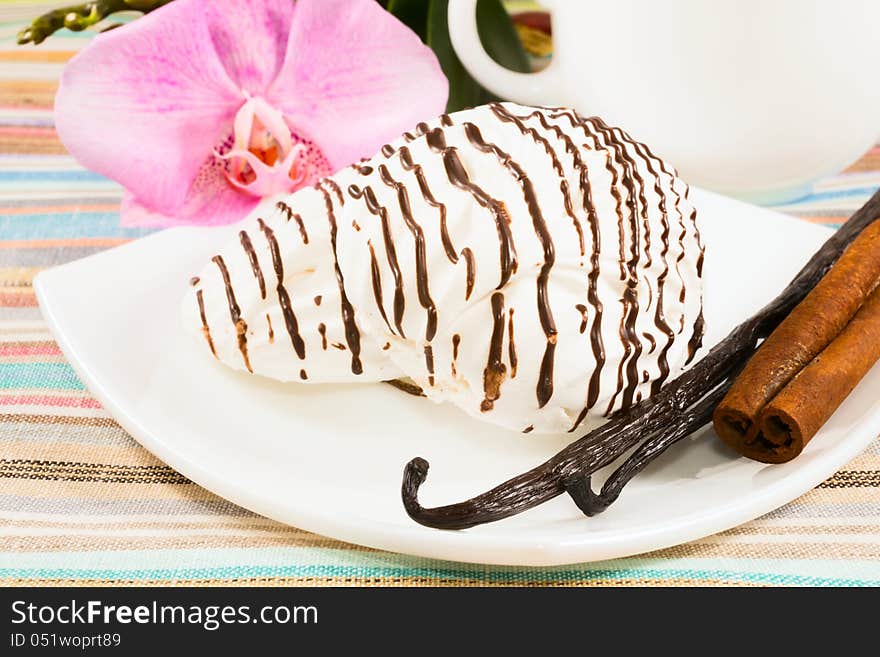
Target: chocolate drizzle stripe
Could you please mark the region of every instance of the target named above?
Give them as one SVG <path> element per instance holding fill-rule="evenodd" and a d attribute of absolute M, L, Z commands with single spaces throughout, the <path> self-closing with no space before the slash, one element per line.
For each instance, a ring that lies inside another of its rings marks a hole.
<path fill-rule="evenodd" d="M 551 132 L 565 144 L 565 149 L 572 157 L 573 164 L 579 175 L 579 186 L 582 196 L 582 204 L 587 216 L 590 229 L 592 247 L 590 259 L 590 271 L 588 275 L 588 283 L 587 298 L 594 311 L 590 334 L 591 347 L 596 364 L 589 382 L 585 406 L 570 431 L 574 431 L 583 420 L 587 413 L 597 402 L 600 390 L 600 381 L 606 358 L 601 328 L 604 309 L 598 294 L 598 281 L 600 274 L 601 232 L 592 197 L 592 189 L 589 177 L 589 169 L 581 157 L 579 149 L 572 139 L 556 125 L 548 122 L 544 112 L 536 110 L 520 119 L 526 120 L 537 118 L 542 128 Z M 572 127 L 577 127 L 574 118 L 567 116 Z M 581 126 L 585 133 L 586 128 Z"/>
<path fill-rule="evenodd" d="M 525 136 L 529 136 L 538 144 L 542 146 L 550 158 L 554 169 L 560 178 L 560 191 L 563 196 L 563 205 L 566 213 L 570 218 L 578 236 L 579 247 L 581 256 L 585 255 L 585 237 L 579 220 L 574 211 L 569 188 L 564 169 L 549 141 L 534 128 L 525 125 L 521 119 L 507 110 L 504 106 L 498 103 L 488 105 L 497 118 L 504 123 L 512 123 Z"/>
<path fill-rule="evenodd" d="M 704 319 L 703 308 L 701 307 L 697 318 L 695 321 L 693 334 L 687 345 L 688 356 L 685 362 L 685 366 L 691 363 L 702 344 L 704 329 Z"/>
<path fill-rule="evenodd" d="M 289 295 L 283 283 L 284 278 L 283 263 L 278 242 L 273 231 L 263 220 L 258 218 L 258 224 L 265 237 L 269 247 L 276 276 L 276 291 L 287 331 L 295 352 L 300 360 L 305 360 L 305 343 L 299 332 L 298 322 L 291 303 Z"/>
<path fill-rule="evenodd" d="M 327 326 L 322 322 L 318 324 L 318 331 L 321 338 L 322 348 L 325 352 L 328 348 L 327 333 Z"/>
<path fill-rule="evenodd" d="M 515 344 L 514 321 L 514 308 L 510 308 L 508 315 L 508 357 L 510 364 L 510 379 L 516 378 L 518 359 Z"/>
<path fill-rule="evenodd" d="M 624 351 L 618 370 L 617 388 L 608 405 L 606 415 L 611 413 L 616 403 L 618 396 L 622 394 L 621 408 L 630 407 L 638 382 L 638 359 L 643 348 L 635 329 L 639 306 L 637 293 L 638 285 L 637 265 L 640 259 L 640 228 L 637 215 L 637 198 L 644 198 L 643 190 L 637 197 L 636 183 L 642 191 L 645 183 L 639 174 L 635 160 L 626 151 L 625 144 L 616 137 L 613 130 L 598 117 L 582 118 L 570 112 L 560 111 L 552 118 L 567 117 L 573 126 L 579 125 L 598 147 L 600 143 L 598 137 L 602 135 L 607 154 L 613 154 L 615 161 L 621 165 L 623 175 L 619 177 L 609 157 L 605 165 L 612 175 L 611 191 L 617 204 L 622 279 L 625 283 L 622 314 L 619 332 Z M 630 237 L 630 253 L 628 258 L 625 252 L 625 233 L 622 206 L 623 199 L 616 186 L 619 179 L 627 193 L 626 200 Z M 626 384 L 624 380 L 624 369 L 626 374 Z"/>
<path fill-rule="evenodd" d="M 249 260 L 254 276 L 258 283 L 262 300 L 266 298 L 266 291 L 265 282 L 262 270 L 260 266 L 258 258 L 249 236 L 245 230 L 239 231 L 240 242 Z"/>
<path fill-rule="evenodd" d="M 302 218 L 299 214 L 294 212 L 287 204 L 282 201 L 276 202 L 276 208 L 285 214 L 287 221 L 293 220 L 297 223 L 302 240 L 306 246 L 309 242 L 309 238 Z"/>
<path fill-rule="evenodd" d="M 247 347 L 247 325 L 245 321 L 241 316 L 240 309 L 237 303 L 226 264 L 222 256 L 216 255 L 211 259 L 217 266 L 223 280 L 230 312 L 231 319 L 236 331 L 239 350 L 242 356 L 244 364 L 249 372 L 253 372 L 249 359 Z"/>
<path fill-rule="evenodd" d="M 445 204 L 437 201 L 429 187 L 421 165 L 414 163 L 408 148 L 403 147 L 398 151 L 400 162 L 405 170 L 414 174 L 423 197 L 428 204 L 439 211 L 439 224 L 441 241 L 448 259 L 454 264 L 458 262 L 458 254 L 448 232 L 447 219 L 447 210 Z"/>
<path fill-rule="evenodd" d="M 427 315 L 425 339 L 428 343 L 433 339 L 436 333 L 438 317 L 436 307 L 430 293 L 429 280 L 424 232 L 414 217 L 411 208 L 407 189 L 403 184 L 393 178 L 385 164 L 379 166 L 380 179 L 396 192 L 398 203 L 403 220 L 413 236 L 415 244 L 415 264 L 417 291 L 418 298 Z"/>
<path fill-rule="evenodd" d="M 666 336 L 667 340 L 658 357 L 658 362 L 660 369 L 660 374 L 651 387 L 652 395 L 658 392 L 670 373 L 667 355 L 675 340 L 675 332 L 668 323 L 663 312 L 663 300 L 662 287 L 668 276 L 670 269 L 667 256 L 671 246 L 669 239 L 671 228 L 668 219 L 665 195 L 660 195 L 663 209 L 664 227 L 664 250 L 662 256 L 664 263 L 664 268 L 657 307 L 660 311 L 662 321 L 657 326 Z M 678 218 L 678 223 L 681 228 L 679 238 L 680 256 L 684 255 L 684 241 L 686 234 L 686 228 L 684 222 L 684 216 L 681 206 L 682 195 L 676 190 L 677 173 L 667 167 L 663 160 L 657 157 L 647 145 L 641 143 L 641 147 L 650 159 L 657 162 L 659 170 L 668 177 L 669 189 L 673 197 L 673 208 Z M 684 304 L 686 289 L 685 282 L 679 267 L 681 256 L 675 259 L 674 268 L 681 285 L 681 291 L 679 295 L 679 301 Z M 702 305 L 697 321 L 702 327 Z M 702 335 L 697 339 L 701 343 Z M 685 198 L 687 193 L 686 187 Z"/>
<path fill-rule="evenodd" d="M 433 386 L 435 381 L 434 374 L 434 360 L 432 345 L 428 344 L 424 346 L 424 351 L 426 367 L 428 374 L 428 382 L 429 386 Z"/>
<path fill-rule="evenodd" d="M 638 360 L 643 348 L 636 330 L 639 309 L 638 290 L 638 264 L 641 258 L 641 241 L 638 217 L 640 213 L 639 205 L 646 202 L 644 194 L 644 180 L 638 170 L 637 163 L 626 150 L 626 137 L 619 131 L 619 136 L 597 116 L 587 120 L 597 126 L 623 168 L 622 180 L 627 193 L 627 205 L 629 218 L 630 240 L 630 257 L 626 262 L 627 278 L 623 296 L 624 308 L 619 332 L 624 346 L 624 356 L 618 368 L 618 388 L 610 400 L 606 413 L 610 414 L 614 408 L 618 395 L 622 393 L 621 408 L 628 408 L 632 405 L 636 389 L 639 384 Z M 624 368 L 626 373 L 626 382 L 625 387 L 623 378 Z"/>
<path fill-rule="evenodd" d="M 507 213 L 502 203 L 488 195 L 482 188 L 472 182 L 454 147 L 447 147 L 444 134 L 442 128 L 435 128 L 426 134 L 426 142 L 432 150 L 441 154 L 448 179 L 456 187 L 471 194 L 478 204 L 490 211 L 494 218 L 499 238 L 500 280 L 496 289 L 500 289 L 506 285 L 512 274 L 516 272 L 518 263 L 515 247 Z"/>
<path fill-rule="evenodd" d="M 661 178 L 657 170 L 652 163 L 652 159 L 657 160 L 646 149 L 639 144 L 635 144 L 635 149 L 643 158 L 650 172 L 654 177 L 654 188 L 659 200 L 658 206 L 661 217 L 661 247 L 660 258 L 665 268 L 657 277 L 657 297 L 654 316 L 654 323 L 658 330 L 666 336 L 666 344 L 658 356 L 658 377 L 651 384 L 651 394 L 656 394 L 665 382 L 670 374 L 670 368 L 668 362 L 668 352 L 675 338 L 675 334 L 666 319 L 664 310 L 665 294 L 665 285 L 669 272 L 668 254 L 670 249 L 670 243 L 669 239 L 671 230 L 666 201 L 667 196 L 662 189 Z M 652 334 L 644 332 L 643 336 L 649 340 L 650 344 L 649 354 L 654 352 L 657 344 Z M 674 184 L 674 178 L 669 181 Z M 662 161 L 658 161 L 662 168 Z"/>
<path fill-rule="evenodd" d="M 326 183 L 334 193 L 337 197 L 341 206 L 344 206 L 345 200 L 341 189 L 332 177 L 328 177 L 323 179 L 322 183 Z"/>
<path fill-rule="evenodd" d="M 588 308 L 583 304 L 576 304 L 575 309 L 580 313 L 581 317 L 581 323 L 579 331 L 582 335 L 585 332 L 588 325 Z"/>
<path fill-rule="evenodd" d="M 207 320 L 203 292 L 200 288 L 196 293 L 197 302 L 199 308 L 202 325 L 202 332 L 205 338 L 213 356 L 217 359 L 217 355 L 213 340 L 211 336 L 210 329 Z"/>
<path fill-rule="evenodd" d="M 391 333 L 395 333 L 389 322 L 384 306 L 381 278 L 381 274 L 372 241 L 368 240 L 368 246 L 371 258 L 371 279 L 375 302 L 384 322 Z"/>
<path fill-rule="evenodd" d="M 484 398 L 480 406 L 481 412 L 487 412 L 493 409 L 495 401 L 500 398 L 500 389 L 506 375 L 507 368 L 502 361 L 502 356 L 505 328 L 504 296 L 502 292 L 494 291 L 491 297 L 491 303 L 493 318 L 493 328 L 489 348 L 487 363 L 483 373 Z"/>
<path fill-rule="evenodd" d="M 341 312 L 346 338 L 351 354 L 351 369 L 354 374 L 358 375 L 363 373 L 363 367 L 360 358 L 360 336 L 354 316 L 354 310 L 347 296 L 344 285 L 344 278 L 339 265 L 337 253 L 337 226 L 332 199 L 327 191 L 319 184 L 317 187 L 324 196 L 328 222 L 330 226 L 331 247 L 334 261 L 334 268 L 341 299 Z"/>
<path fill-rule="evenodd" d="M 384 144 L 381 148 L 381 152 L 384 157 L 388 158 L 395 153 L 395 148 L 388 144 Z"/>
<path fill-rule="evenodd" d="M 406 337 L 402 324 L 405 308 L 405 298 L 403 286 L 403 279 L 397 256 L 396 249 L 391 231 L 387 209 L 379 203 L 371 187 L 366 186 L 362 189 L 355 185 L 350 185 L 347 192 L 355 199 L 362 199 L 370 213 L 380 218 L 387 261 L 393 275 L 395 286 L 393 301 L 394 322 L 398 333 L 401 337 Z"/>
<path fill-rule="evenodd" d="M 268 341 L 271 345 L 274 341 L 274 332 L 271 320 L 269 313 L 266 313 L 266 317 L 268 332 Z"/>
<path fill-rule="evenodd" d="M 481 152 L 494 154 L 505 168 L 520 185 L 527 208 L 532 220 L 533 227 L 542 247 L 544 259 L 537 280 L 537 302 L 539 319 L 547 341 L 539 375 L 536 392 L 539 408 L 545 407 L 553 393 L 553 363 L 557 331 L 549 302 L 548 289 L 550 272 L 555 262 L 555 249 L 551 234 L 544 218 L 534 189 L 530 179 L 520 165 L 511 158 L 510 154 L 502 150 L 495 144 L 484 140 L 477 126 L 472 123 L 464 123 L 465 135 L 471 144 Z"/>
<path fill-rule="evenodd" d="M 474 255 L 472 251 L 468 246 L 462 249 L 461 255 L 464 259 L 466 266 L 466 279 L 465 300 L 467 301 L 470 297 L 474 288 L 476 271 L 475 270 L 476 265 Z"/>
<path fill-rule="evenodd" d="M 453 125 L 453 122 L 449 114 L 443 113 L 440 118 L 442 126 L 446 126 L 448 127 Z"/>
<path fill-rule="evenodd" d="M 457 375 L 456 368 L 456 364 L 458 357 L 459 349 L 461 340 L 461 336 L 457 333 L 452 335 L 452 351 L 451 368 L 451 372 L 454 379 Z"/>

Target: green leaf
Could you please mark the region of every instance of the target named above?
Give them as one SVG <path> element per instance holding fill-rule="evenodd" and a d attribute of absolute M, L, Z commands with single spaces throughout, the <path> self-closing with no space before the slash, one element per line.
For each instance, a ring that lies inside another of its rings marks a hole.
<path fill-rule="evenodd" d="M 429 0 L 390 0 L 387 5 L 387 10 L 416 33 L 424 43 L 427 39 L 427 28 L 428 20 Z"/>
<path fill-rule="evenodd" d="M 448 0 L 430 0 L 428 7 L 426 43 L 434 51 L 449 82 L 449 97 L 446 110 L 450 112 L 487 103 L 497 99 L 470 76 L 455 53 L 450 41 L 448 27 Z M 528 58 L 509 17 L 499 0 L 479 0 L 477 8 L 478 31 L 487 53 L 501 65 L 519 72 L 526 72 L 530 70 Z"/>
<path fill-rule="evenodd" d="M 498 63 L 506 68 L 519 72 L 527 73 L 531 71 L 530 62 L 519 37 L 507 12 L 499 0 L 479 0 L 476 11 L 478 32 L 487 53 Z"/>

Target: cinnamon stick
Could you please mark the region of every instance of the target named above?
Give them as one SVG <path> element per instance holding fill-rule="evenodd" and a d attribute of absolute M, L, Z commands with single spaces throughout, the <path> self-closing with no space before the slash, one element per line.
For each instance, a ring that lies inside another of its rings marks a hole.
<path fill-rule="evenodd" d="M 875 220 L 852 243 L 815 287 L 772 333 L 749 361 L 713 414 L 714 430 L 724 442 L 747 456 L 755 452 L 746 439 L 753 441 L 759 432 L 756 422 L 761 411 L 783 388 L 839 335 L 865 302 L 880 279 L 880 221 Z"/>
<path fill-rule="evenodd" d="M 744 446 L 748 457 L 767 463 L 787 462 L 798 455 L 846 398 L 857 384 L 880 358 L 880 288 L 877 288 L 841 333 L 759 413 L 756 435 L 748 437 Z"/>

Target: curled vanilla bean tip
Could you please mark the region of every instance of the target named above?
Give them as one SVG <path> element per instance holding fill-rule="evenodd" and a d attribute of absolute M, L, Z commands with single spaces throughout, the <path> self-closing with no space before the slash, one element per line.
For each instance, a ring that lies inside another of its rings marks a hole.
<path fill-rule="evenodd" d="M 429 468 L 429 463 L 424 459 L 420 457 L 415 457 L 405 466 L 401 491 L 404 506 L 409 516 L 418 522 L 418 517 L 423 510 L 418 501 L 418 491 L 421 485 L 425 482 Z"/>

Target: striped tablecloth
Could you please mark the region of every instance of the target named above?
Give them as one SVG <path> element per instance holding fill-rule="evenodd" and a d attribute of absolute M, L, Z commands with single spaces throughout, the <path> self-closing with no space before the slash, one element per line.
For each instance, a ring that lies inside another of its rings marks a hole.
<path fill-rule="evenodd" d="M 146 233 L 118 226 L 119 186 L 80 168 L 57 141 L 52 118 L 52 99 L 62 65 L 89 36 L 66 33 L 37 48 L 12 46 L 21 11 L 16 2 L 0 5 L 0 585 L 163 584 L 528 585 L 648 585 L 652 584 L 811 585 L 880 585 L 880 440 L 822 485 L 790 504 L 746 525 L 686 545 L 630 558 L 558 568 L 519 568 L 470 565 L 402 556 L 345 544 L 261 518 L 191 483 L 136 444 L 85 389 L 59 351 L 39 314 L 31 284 L 35 272 L 123 243 Z M 850 170 L 816 184 L 812 196 L 779 209 L 815 222 L 838 226 L 880 186 L 880 149 L 875 148 Z"/>

